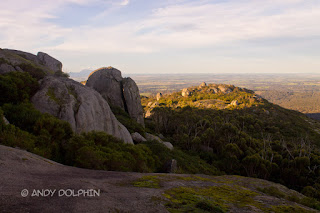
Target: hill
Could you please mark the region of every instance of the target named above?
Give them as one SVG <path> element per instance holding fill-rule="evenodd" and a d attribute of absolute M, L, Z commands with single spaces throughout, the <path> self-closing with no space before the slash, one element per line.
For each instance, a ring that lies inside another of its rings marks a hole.
<path fill-rule="evenodd" d="M 216 177 L 203 175 L 175 175 L 171 174 L 115 172 L 90 170 L 64 166 L 25 151 L 7 147 L 0 145 L 1 185 L 0 198 L 1 212 L 103 212 L 107 211 L 112 212 L 184 212 L 189 211 L 212 212 L 276 212 L 318 212 L 302 204 L 308 202 L 308 198 L 281 185 L 258 179 L 235 176 L 220 176 Z M 34 194 L 34 190 L 46 190 L 44 189 L 56 190 L 54 194 L 43 196 Z M 100 193 L 93 196 L 78 195 L 80 189 L 85 190 L 95 190 Z M 23 190 L 25 197 L 20 195 Z M 28 195 L 24 190 L 28 190 Z"/>
<path fill-rule="evenodd" d="M 315 194 L 317 194 L 320 162 L 319 142 L 319 123 L 298 112 L 286 109 L 268 102 L 255 94 L 251 91 L 230 85 L 202 84 L 198 87 L 185 88 L 180 92 L 152 97 L 143 97 L 142 101 L 146 114 L 146 127 L 150 128 L 166 137 L 174 146 L 191 153 L 195 153 L 208 163 L 229 174 L 235 174 L 266 179 L 281 183 L 291 188 L 306 192 L 310 186 Z"/>
<path fill-rule="evenodd" d="M 0 144 L 20 148 L 62 164 L 89 169 L 129 172 L 221 175 L 237 175 L 268 180 L 284 185 L 289 188 L 300 192 L 307 196 L 307 202 L 294 198 L 289 198 L 315 209 L 320 209 L 320 150 L 320 124 L 301 113 L 283 108 L 269 102 L 250 90 L 231 85 L 203 83 L 196 87 L 185 88 L 180 92 L 149 97 L 144 96 L 140 97 L 139 90 L 134 80 L 130 78 L 123 78 L 120 71 L 112 67 L 105 67 L 97 70 L 90 75 L 85 86 L 70 79 L 61 71 L 62 63 L 44 54 L 31 55 L 20 51 L 1 50 L 4 54 L 1 61 L 0 90 Z M 178 189 L 161 192 L 166 194 L 168 210 L 191 208 L 201 208 L 226 210 L 234 207 L 224 204 L 229 198 L 222 194 L 214 196 L 207 190 L 188 188 Z M 151 186 L 157 188 L 162 185 L 171 184 L 171 180 L 155 174 L 136 181 L 137 186 Z M 279 194 L 279 189 L 260 188 L 261 192 Z M 198 200 L 199 197 L 212 195 L 215 200 Z M 214 187 L 215 181 L 206 181 L 210 186 Z M 60 66 L 58 70 L 53 69 L 52 63 Z M 7 166 L 3 173 L 11 174 Z M 242 202 L 240 196 L 231 198 Z M 197 193 L 196 197 L 189 197 L 190 193 Z M 251 200 L 256 208 L 263 208 Z M 20 65 L 22 59 L 28 66 Z M 21 167 L 17 166 L 17 170 L 26 171 Z M 59 176 L 65 174 L 59 174 L 55 179 L 60 180 Z M 191 203 L 183 199 L 196 201 Z M 41 61 L 47 57 L 51 60 Z M 280 192 L 282 198 L 287 197 Z M 246 194 L 245 190 L 238 193 Z"/>

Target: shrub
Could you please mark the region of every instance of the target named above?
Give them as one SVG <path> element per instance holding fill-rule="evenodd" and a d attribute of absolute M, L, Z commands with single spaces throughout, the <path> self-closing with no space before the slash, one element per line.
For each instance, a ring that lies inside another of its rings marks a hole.
<path fill-rule="evenodd" d="M 2 105 L 6 103 L 10 103 L 15 104 L 28 100 L 32 97 L 39 87 L 39 85 L 36 79 L 32 78 L 30 74 L 26 73 L 16 72 L 11 72 L 6 74 L 0 75 L 0 89 L 1 93 L 0 100 L 0 105 Z"/>

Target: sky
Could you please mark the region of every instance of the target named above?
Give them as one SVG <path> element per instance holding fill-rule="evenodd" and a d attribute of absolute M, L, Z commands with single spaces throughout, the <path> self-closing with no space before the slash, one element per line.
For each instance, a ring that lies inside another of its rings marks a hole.
<path fill-rule="evenodd" d="M 46 52 L 63 63 L 63 71 L 68 72 L 78 72 L 84 69 L 96 69 L 101 67 L 112 66 L 127 74 L 186 73 L 320 73 L 320 0 L 0 0 L 0 48 L 17 49 L 35 54 L 40 51 Z"/>

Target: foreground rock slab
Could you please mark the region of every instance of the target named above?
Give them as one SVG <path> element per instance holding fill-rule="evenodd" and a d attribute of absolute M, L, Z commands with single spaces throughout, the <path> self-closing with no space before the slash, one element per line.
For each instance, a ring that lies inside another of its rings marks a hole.
<path fill-rule="evenodd" d="M 255 206 L 247 205 L 239 205 L 240 200 L 232 202 L 234 189 L 243 190 L 252 194 L 257 194 L 253 198 L 253 204 L 262 205 L 266 208 L 281 207 L 283 206 L 302 209 L 308 212 L 318 212 L 316 211 L 287 200 L 278 198 L 264 194 L 256 190 L 257 187 L 276 187 L 282 192 L 288 194 L 293 194 L 299 197 L 304 196 L 281 185 L 258 179 L 235 176 L 219 176 L 215 177 L 202 175 L 191 175 L 136 173 L 103 171 L 91 170 L 65 166 L 22 150 L 12 148 L 0 145 L 0 212 L 34 212 L 32 213 L 53 212 L 131 212 L 167 212 L 170 206 L 166 205 L 171 201 L 164 194 L 175 192 L 175 189 L 192 188 L 197 188 L 205 190 L 211 187 L 216 187 L 217 191 L 213 191 L 213 196 L 219 196 L 219 189 L 226 193 L 226 201 L 223 201 L 228 208 L 228 212 L 246 213 L 257 212 L 263 212 Z M 65 195 L 59 196 L 58 191 L 74 190 L 77 191 L 82 189 L 85 190 L 89 189 L 100 190 L 100 196 L 69 196 Z M 53 196 L 32 196 L 33 190 L 57 190 Z M 156 179 L 156 184 L 152 186 L 144 185 L 151 182 Z"/>

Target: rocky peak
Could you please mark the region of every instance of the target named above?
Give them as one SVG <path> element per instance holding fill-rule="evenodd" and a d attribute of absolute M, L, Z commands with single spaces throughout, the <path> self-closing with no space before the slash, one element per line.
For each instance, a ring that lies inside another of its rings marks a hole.
<path fill-rule="evenodd" d="M 110 105 L 120 107 L 128 113 L 130 117 L 136 120 L 136 121 L 144 126 L 143 110 L 142 108 L 139 90 L 135 82 L 130 78 L 123 78 L 120 71 L 112 67 L 104 67 L 93 71 L 89 76 L 86 85 L 94 89 L 100 93 L 103 97 Z"/>
<path fill-rule="evenodd" d="M 40 52 L 36 55 L 29 53 L 17 50 L 5 49 L 0 49 L 0 74 L 1 74 L 14 71 L 25 71 L 27 72 L 29 70 L 24 70 L 26 66 L 27 65 L 28 65 L 34 68 L 42 70 L 46 74 L 53 74 L 58 72 L 62 72 L 62 63 L 56 59 L 45 53 L 41 52 Z"/>
<path fill-rule="evenodd" d="M 206 82 L 202 82 L 199 86 L 199 88 L 202 88 L 207 86 Z"/>
<path fill-rule="evenodd" d="M 227 94 L 232 92 L 235 88 L 233 85 L 217 84 L 211 84 L 207 85 L 205 81 L 198 86 L 199 87 L 194 87 L 186 88 L 182 89 L 181 94 L 183 97 L 187 97 L 192 95 L 195 92 L 207 93 L 211 93 L 215 94 L 216 93 L 220 93 Z"/>
<path fill-rule="evenodd" d="M 88 75 L 88 80 L 93 75 L 95 75 L 97 77 L 107 78 L 116 80 L 117 81 L 122 81 L 123 77 L 122 79 L 121 71 L 120 71 L 117 69 L 110 66 L 108 67 L 104 67 L 97 69 L 90 73 L 89 77 Z"/>

